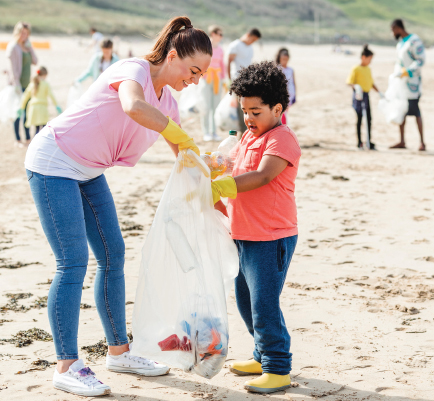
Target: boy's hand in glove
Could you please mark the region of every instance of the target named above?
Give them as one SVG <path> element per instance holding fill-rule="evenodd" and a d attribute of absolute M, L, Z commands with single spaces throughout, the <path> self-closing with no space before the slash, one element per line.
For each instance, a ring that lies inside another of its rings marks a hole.
<path fill-rule="evenodd" d="M 220 197 L 228 197 L 232 199 L 235 199 L 237 195 L 237 186 L 233 177 L 229 176 L 219 180 L 211 182 L 212 193 L 213 197 L 213 203 L 216 204 L 220 199 Z"/>

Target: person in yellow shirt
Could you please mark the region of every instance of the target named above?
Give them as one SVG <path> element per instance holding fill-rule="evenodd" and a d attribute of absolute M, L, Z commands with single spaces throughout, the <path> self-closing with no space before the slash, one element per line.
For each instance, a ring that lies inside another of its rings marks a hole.
<path fill-rule="evenodd" d="M 50 97 L 55 106 L 59 115 L 62 111 L 53 94 L 50 86 L 46 80 L 48 73 L 47 69 L 44 67 L 40 67 L 37 71 L 37 75 L 32 80 L 23 94 L 21 101 L 21 108 L 18 112 L 19 118 L 23 114 L 27 103 L 27 111 L 26 109 L 27 119 L 25 125 L 28 129 L 32 126 L 36 127 L 35 135 L 46 125 L 49 120 L 48 103 L 48 97 Z"/>
<path fill-rule="evenodd" d="M 382 96 L 378 89 L 374 83 L 369 65 L 373 57 L 374 53 L 365 45 L 361 54 L 361 61 L 360 65 L 354 66 L 347 80 L 347 84 L 353 88 L 353 108 L 355 109 L 357 116 L 357 125 L 358 147 L 359 149 L 363 149 L 363 143 L 361 137 L 361 126 L 363 114 L 363 107 L 366 111 L 369 141 L 369 148 L 373 150 L 375 149 L 375 145 L 371 140 L 371 116 L 369 96 L 369 90 L 374 89 Z"/>

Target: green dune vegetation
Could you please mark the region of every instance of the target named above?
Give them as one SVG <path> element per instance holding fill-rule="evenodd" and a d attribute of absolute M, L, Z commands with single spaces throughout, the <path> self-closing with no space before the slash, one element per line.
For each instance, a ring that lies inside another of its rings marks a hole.
<path fill-rule="evenodd" d="M 300 43 L 313 43 L 317 31 L 321 43 L 333 43 L 338 35 L 348 35 L 352 43 L 366 42 L 385 44 L 394 42 L 390 32 L 390 21 L 395 18 L 404 18 L 410 29 L 415 31 L 429 44 L 434 44 L 434 0 L 342 0 L 244 0 L 176 0 L 156 2 L 151 0 L 0 0 L 0 30 L 10 31 L 17 20 L 24 20 L 31 23 L 35 32 L 42 33 L 71 34 L 86 34 L 90 26 L 94 26 L 106 34 L 155 36 L 164 21 L 173 16 L 183 14 L 190 16 L 196 25 L 203 28 L 212 23 L 218 23 L 223 26 L 228 37 L 235 37 L 253 25 L 261 29 L 265 40 L 278 40 L 282 39 Z"/>

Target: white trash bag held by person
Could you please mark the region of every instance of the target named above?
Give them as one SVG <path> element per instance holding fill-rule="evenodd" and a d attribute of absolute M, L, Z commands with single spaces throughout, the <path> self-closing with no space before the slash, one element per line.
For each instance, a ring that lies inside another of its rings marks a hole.
<path fill-rule="evenodd" d="M 15 87 L 12 85 L 7 85 L 4 89 L 0 91 L 0 120 L 3 124 L 11 121 L 15 121 L 17 118 L 18 111 L 20 108 L 21 98 L 21 94 L 18 94 Z"/>
<path fill-rule="evenodd" d="M 235 94 L 230 95 L 228 92 L 222 99 L 216 109 L 214 116 L 216 125 L 223 131 L 227 131 L 232 130 L 239 131 L 240 129 L 237 111 L 238 109 L 238 101 Z"/>
<path fill-rule="evenodd" d="M 384 116 L 387 122 L 399 125 L 403 123 L 405 117 L 408 111 L 408 103 L 406 83 L 405 78 L 400 78 L 392 74 L 389 78 L 389 83 L 387 91 L 385 93 L 384 98 L 380 99 L 378 107 Z"/>
<path fill-rule="evenodd" d="M 239 263 L 237 249 L 227 229 L 228 219 L 213 208 L 209 168 L 192 150 L 187 152 L 198 166 L 194 167 L 183 167 L 182 155 L 178 156 L 156 212 L 153 222 L 143 248 L 133 316 L 134 355 L 153 359 L 207 378 L 215 376 L 223 367 L 228 351 L 228 323 L 226 301 L 234 279 L 238 275 Z"/>

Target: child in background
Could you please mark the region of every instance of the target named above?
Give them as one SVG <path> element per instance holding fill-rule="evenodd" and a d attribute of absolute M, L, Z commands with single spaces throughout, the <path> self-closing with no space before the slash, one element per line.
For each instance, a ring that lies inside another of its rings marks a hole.
<path fill-rule="evenodd" d="M 347 80 L 347 84 L 353 88 L 353 108 L 355 109 L 357 116 L 357 126 L 358 148 L 363 150 L 363 143 L 361 137 L 361 126 L 363 114 L 363 106 L 366 110 L 367 122 L 367 126 L 369 137 L 370 147 L 371 151 L 375 149 L 375 145 L 372 141 L 371 124 L 371 114 L 369 96 L 369 92 L 372 88 L 382 95 L 374 83 L 369 65 L 371 63 L 374 53 L 365 45 L 361 54 L 361 61 L 360 65 L 354 66 Z"/>
<path fill-rule="evenodd" d="M 238 248 L 240 267 L 239 275 L 234 282 L 238 309 L 250 333 L 254 338 L 255 346 L 252 360 L 233 362 L 230 370 L 237 375 L 262 375 L 258 378 L 245 382 L 245 388 L 252 392 L 269 393 L 289 388 L 291 382 L 289 373 L 291 368 L 290 338 L 279 303 L 280 296 L 298 237 L 296 204 L 294 194 L 295 183 L 301 152 L 296 136 L 281 120 L 282 113 L 287 109 L 289 101 L 287 81 L 281 69 L 272 62 L 261 62 L 242 69 L 230 88 L 238 97 L 244 114 L 244 121 L 248 129 L 231 153 L 235 159 L 232 177 L 227 177 L 212 182 L 213 199 L 216 209 L 221 210 L 224 206 L 219 197 L 229 197 L 228 212 L 231 224 L 231 234 Z"/>
<path fill-rule="evenodd" d="M 213 49 L 213 54 L 210 66 L 208 68 L 207 72 L 201 80 L 199 89 L 205 102 L 205 111 L 201 118 L 201 122 L 204 141 L 221 141 L 221 139 L 216 132 L 216 126 L 214 118 L 215 111 L 221 99 L 222 89 L 222 83 L 225 76 L 224 65 L 224 53 L 222 48 L 219 44 L 223 36 L 222 28 L 216 25 L 211 25 L 208 30 Z"/>
<path fill-rule="evenodd" d="M 40 67 L 37 71 L 37 75 L 35 76 L 27 87 L 22 97 L 21 108 L 19 111 L 19 115 L 21 118 L 27 103 L 27 111 L 26 109 L 27 116 L 26 127 L 35 126 L 36 128 L 36 134 L 46 125 L 49 120 L 48 103 L 48 98 L 49 96 L 56 107 L 57 112 L 60 114 L 62 111 L 53 94 L 51 88 L 46 79 L 48 72 L 45 67 Z"/>
<path fill-rule="evenodd" d="M 285 75 L 288 82 L 289 102 L 289 106 L 287 110 L 283 113 L 282 118 L 282 124 L 288 124 L 288 112 L 291 105 L 295 104 L 296 100 L 296 90 L 295 77 L 293 68 L 289 67 L 288 63 L 290 59 L 289 50 L 285 48 L 281 48 L 278 52 L 276 59 L 276 64 L 280 66 Z"/>

